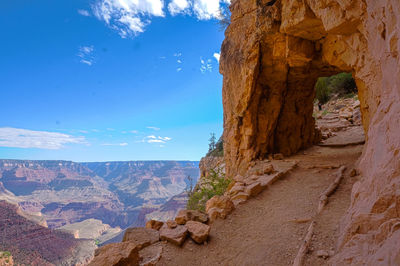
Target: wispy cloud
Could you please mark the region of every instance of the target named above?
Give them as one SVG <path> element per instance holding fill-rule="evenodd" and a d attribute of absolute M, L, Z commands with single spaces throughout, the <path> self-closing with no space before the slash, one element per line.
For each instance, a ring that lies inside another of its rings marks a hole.
<path fill-rule="evenodd" d="M 122 146 L 120 147 L 128 146 L 129 144 L 125 142 L 123 143 L 104 143 L 100 145 L 105 146 Z"/>
<path fill-rule="evenodd" d="M 104 21 L 111 28 L 119 32 L 120 36 L 124 38 L 134 36 L 144 31 L 145 27 L 150 23 L 150 19 L 152 16 L 163 17 L 165 16 L 164 11 L 164 0 L 98 0 L 92 7 L 94 13 L 97 18 Z"/>
<path fill-rule="evenodd" d="M 203 74 L 207 72 L 212 72 L 213 67 L 212 66 L 212 61 L 211 59 L 207 59 L 205 60 L 202 58 L 200 58 L 200 61 L 201 65 L 200 70 Z"/>
<path fill-rule="evenodd" d="M 145 127 L 152 130 L 159 131 L 160 129 L 160 128 L 152 126 L 147 126 L 149 127 Z"/>
<path fill-rule="evenodd" d="M 132 131 L 128 131 L 133 134 L 138 134 L 140 132 L 136 130 L 130 130 Z"/>
<path fill-rule="evenodd" d="M 95 59 L 93 54 L 94 50 L 94 46 L 92 45 L 90 46 L 82 46 L 79 48 L 78 57 L 80 58 L 80 62 L 84 64 L 86 64 L 90 66 L 94 64 Z"/>
<path fill-rule="evenodd" d="M 164 137 L 151 135 L 144 138 L 143 142 L 152 143 L 159 143 L 164 144 L 173 139 L 169 137 Z"/>
<path fill-rule="evenodd" d="M 174 16 L 180 14 L 197 16 L 196 17 L 201 20 L 220 19 L 221 15 L 220 10 L 222 6 L 230 4 L 230 0 L 172 0 L 168 5 L 168 9 L 171 15 Z"/>
<path fill-rule="evenodd" d="M 119 33 L 122 38 L 126 38 L 133 37 L 145 31 L 146 27 L 150 24 L 153 17 L 165 17 L 166 9 L 173 16 L 180 15 L 188 15 L 197 17 L 200 20 L 221 19 L 221 13 L 220 11 L 223 6 L 230 4 L 230 0 L 143 0 L 94 0 L 92 7 L 92 12 L 96 18 L 105 22 L 106 25 Z M 86 12 L 82 12 L 81 16 L 87 13 Z M 91 14 L 87 12 L 89 16 Z"/>
<path fill-rule="evenodd" d="M 214 53 L 213 56 L 219 63 L 220 60 L 220 53 Z"/>
<path fill-rule="evenodd" d="M 176 71 L 178 72 L 182 71 L 182 68 L 177 68 Z"/>
<path fill-rule="evenodd" d="M 115 129 L 113 128 L 106 128 L 107 131 L 115 131 Z"/>
<path fill-rule="evenodd" d="M 0 128 L 0 147 L 30 148 L 48 149 L 55 150 L 63 148 L 65 144 L 86 144 L 84 137 L 77 137 L 70 135 L 56 132 L 40 131 L 35 131 L 26 129 L 12 128 L 8 127 Z"/>
<path fill-rule="evenodd" d="M 89 11 L 82 9 L 78 9 L 78 11 L 77 11 L 80 15 L 84 16 L 89 17 L 90 15 Z"/>

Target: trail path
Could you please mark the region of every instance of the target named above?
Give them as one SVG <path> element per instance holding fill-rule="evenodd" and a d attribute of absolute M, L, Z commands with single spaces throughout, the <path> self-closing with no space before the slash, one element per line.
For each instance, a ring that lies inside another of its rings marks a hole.
<path fill-rule="evenodd" d="M 350 173 L 362 151 L 362 145 L 339 146 L 341 147 L 330 147 L 316 146 L 287 159 L 299 161 L 298 166 L 262 193 L 241 205 L 225 220 L 218 220 L 213 223 L 208 245 L 198 245 L 189 239 L 182 248 L 164 243 L 162 256 L 157 265 L 292 265 L 313 217 L 316 223 L 310 249 L 304 260 L 304 265 L 327 265 L 327 259 L 316 257 L 317 250 L 323 250 L 334 252 L 338 235 L 338 228 L 342 217 L 350 204 L 350 196 L 352 185 L 357 181 L 358 177 L 350 177 Z M 346 165 L 344 177 L 337 190 L 330 198 L 323 211 L 317 216 L 318 203 L 320 195 L 334 180 L 340 165 Z M 341 140 L 347 136 L 341 137 L 339 132 L 337 137 Z"/>

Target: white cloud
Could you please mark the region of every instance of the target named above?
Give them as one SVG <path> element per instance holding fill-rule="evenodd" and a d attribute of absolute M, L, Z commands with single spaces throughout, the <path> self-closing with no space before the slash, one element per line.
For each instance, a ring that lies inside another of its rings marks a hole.
<path fill-rule="evenodd" d="M 201 65 L 200 70 L 203 74 L 207 72 L 212 72 L 213 67 L 212 66 L 212 60 L 210 59 L 205 60 L 201 58 L 200 57 L 200 61 Z"/>
<path fill-rule="evenodd" d="M 203 20 L 208 20 L 214 18 L 219 18 L 220 14 L 219 9 L 220 11 L 220 1 L 218 0 L 194 0 L 193 6 L 193 10 L 198 19 Z"/>
<path fill-rule="evenodd" d="M 55 150 L 63 148 L 65 144 L 69 144 L 73 143 L 78 144 L 85 144 L 85 137 L 76 137 L 69 135 L 61 133 L 56 132 L 38 131 L 29 130 L 25 129 L 13 128 L 3 127 L 5 128 L 0 128 L 0 146 L 3 147 L 29 148 L 50 149 Z"/>
<path fill-rule="evenodd" d="M 144 32 L 146 26 L 150 24 L 152 17 L 165 17 L 165 13 L 164 8 L 166 7 L 172 16 L 183 14 L 195 16 L 200 20 L 221 19 L 220 9 L 230 4 L 230 0 L 94 0 L 94 4 L 92 6 L 92 12 L 98 19 L 103 21 L 111 28 L 117 31 L 123 39 L 124 38 L 133 37 L 140 33 Z M 86 16 L 90 16 L 89 12 L 85 10 L 78 10 L 79 14 Z M 165 2 L 168 2 L 167 6 Z"/>
<path fill-rule="evenodd" d="M 142 142 L 153 143 L 159 143 L 164 144 L 169 141 L 173 139 L 169 137 L 164 137 L 151 135 L 144 138 Z"/>
<path fill-rule="evenodd" d="M 168 5 L 168 9 L 171 15 L 175 16 L 176 15 L 183 12 L 188 11 L 188 10 L 190 6 L 189 2 L 186 0 L 172 0 Z"/>
<path fill-rule="evenodd" d="M 182 64 L 182 62 L 179 58 L 177 61 L 178 64 Z"/>
<path fill-rule="evenodd" d="M 148 126 L 147 128 L 152 130 L 159 131 L 160 129 L 160 128 L 152 126 Z"/>
<path fill-rule="evenodd" d="M 93 54 L 94 50 L 94 46 L 93 45 L 91 46 L 83 46 L 79 47 L 78 57 L 80 58 L 80 62 L 84 64 L 86 64 L 90 66 L 94 63 L 95 60 Z"/>
<path fill-rule="evenodd" d="M 174 16 L 180 14 L 187 14 L 194 15 L 201 20 L 220 19 L 221 15 L 220 10 L 222 7 L 230 4 L 230 0 L 173 0 L 169 3 L 168 8 L 170 14 Z"/>
<path fill-rule="evenodd" d="M 177 72 L 181 72 L 182 70 L 182 68 L 177 68 L 176 70 Z"/>
<path fill-rule="evenodd" d="M 143 32 L 145 28 L 150 22 L 150 17 L 153 16 L 164 17 L 164 0 L 98 0 L 92 7 L 94 13 L 97 18 L 104 21 L 108 25 L 119 32 L 120 36 L 124 38 L 137 35 L 139 33 Z"/>
<path fill-rule="evenodd" d="M 127 143 L 114 143 L 116 144 L 109 143 L 100 144 L 103 146 L 121 146 L 122 147 L 130 145 Z"/>
<path fill-rule="evenodd" d="M 135 134 L 140 133 L 136 130 L 133 130 L 129 131 L 130 133 Z"/>
<path fill-rule="evenodd" d="M 214 53 L 213 55 L 215 59 L 219 62 L 220 60 L 220 53 Z"/>
<path fill-rule="evenodd" d="M 80 15 L 88 17 L 90 16 L 90 13 L 86 10 L 82 9 L 78 9 L 78 11 L 77 11 Z"/>
<path fill-rule="evenodd" d="M 115 131 L 115 129 L 113 128 L 106 128 L 107 131 Z"/>

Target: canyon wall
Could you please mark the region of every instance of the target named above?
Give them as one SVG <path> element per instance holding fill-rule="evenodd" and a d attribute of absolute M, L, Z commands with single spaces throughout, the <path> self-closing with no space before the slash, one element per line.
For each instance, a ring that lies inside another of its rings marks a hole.
<path fill-rule="evenodd" d="M 318 77 L 330 75 L 344 71 L 352 72 L 358 88 L 364 127 L 367 139 L 360 163 L 362 179 L 353 188 L 351 206 L 344 218 L 338 248 L 339 252 L 331 262 L 335 264 L 400 264 L 400 191 L 400 58 L 399 54 L 400 22 L 400 1 L 393 0 L 233 0 L 231 7 L 231 23 L 226 31 L 226 38 L 222 46 L 220 70 L 224 77 L 223 90 L 224 118 L 224 150 L 227 175 L 231 177 L 246 172 L 251 161 L 265 158 L 274 153 L 293 154 L 319 140 L 319 134 L 315 130 L 315 122 L 312 116 L 314 95 L 314 85 Z"/>

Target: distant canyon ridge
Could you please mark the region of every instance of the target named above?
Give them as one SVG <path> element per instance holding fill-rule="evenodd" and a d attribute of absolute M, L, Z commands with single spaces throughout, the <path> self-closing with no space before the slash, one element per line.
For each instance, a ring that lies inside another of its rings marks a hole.
<path fill-rule="evenodd" d="M 187 161 L 144 161 L 79 163 L 67 161 L 0 160 L 0 199 L 18 205 L 22 211 L 41 224 L 53 229 L 80 222 L 90 219 L 95 219 L 114 228 L 124 229 L 131 226 L 143 226 L 147 218 L 167 219 L 174 216 L 177 210 L 185 207 L 186 199 L 184 192 L 188 181 L 187 176 L 191 176 L 195 183 L 199 176 L 199 162 Z"/>

